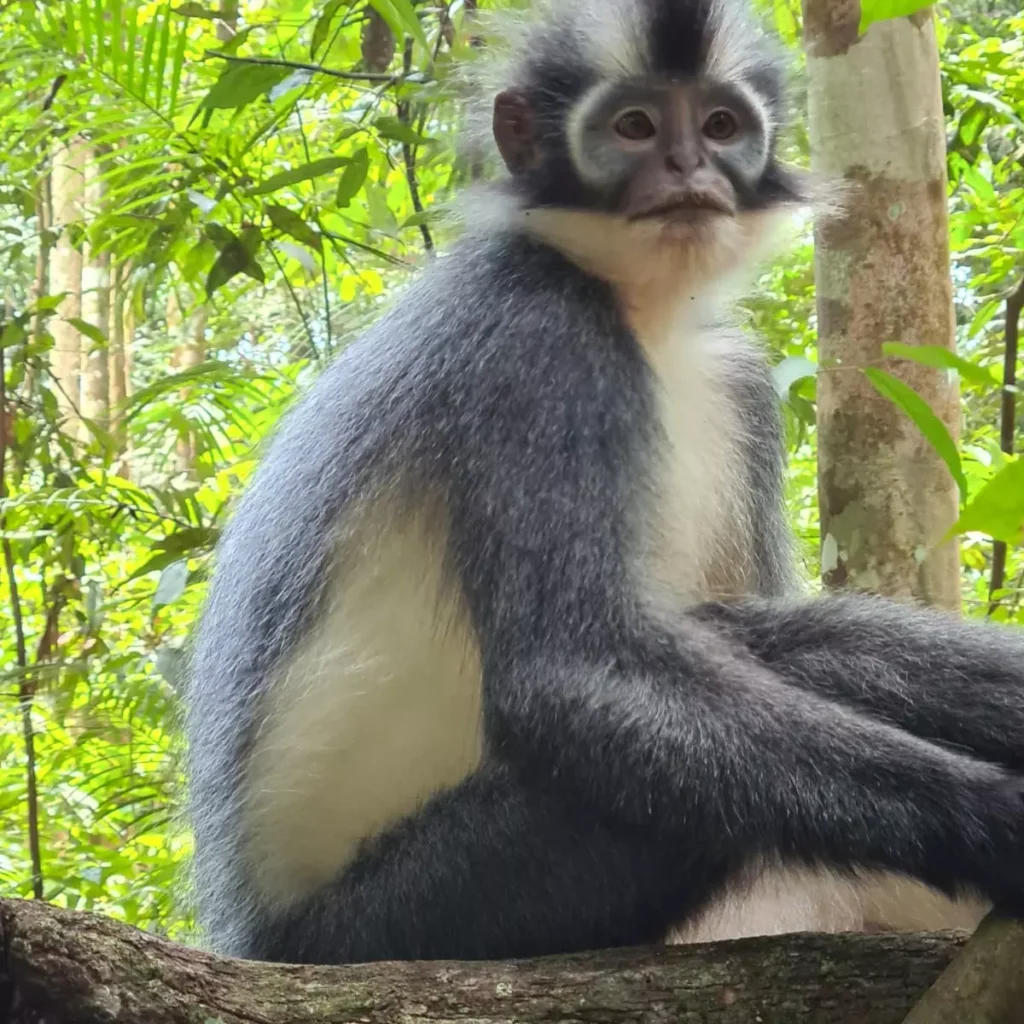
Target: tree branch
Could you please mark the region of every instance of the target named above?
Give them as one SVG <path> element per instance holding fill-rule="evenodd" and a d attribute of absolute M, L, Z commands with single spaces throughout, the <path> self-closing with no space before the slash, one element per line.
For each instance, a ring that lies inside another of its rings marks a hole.
<path fill-rule="evenodd" d="M 8 437 L 8 405 L 6 387 L 5 350 L 0 346 L 0 532 L 3 536 L 0 542 L 7 581 L 15 636 L 16 662 L 19 670 L 18 699 L 25 752 L 27 833 L 32 869 L 32 887 L 34 898 L 42 900 L 44 892 L 38 806 L 38 791 L 35 748 L 35 736 L 32 719 L 35 688 L 29 672 L 25 631 L 12 545 L 6 533 L 7 524 L 6 503 L 8 495 L 6 479 L 6 455 L 9 444 L 13 446 L 13 437 Z"/>
<path fill-rule="evenodd" d="M 317 64 L 293 61 L 284 59 L 257 57 L 240 57 L 209 50 L 204 52 L 204 59 L 218 59 L 234 63 L 285 67 L 296 70 L 302 70 L 350 81 L 366 81 L 396 84 L 403 80 L 403 75 L 362 71 L 344 71 L 325 67 Z"/>
<path fill-rule="evenodd" d="M 1013 454 L 1016 416 L 1016 371 L 1019 354 L 1019 330 L 1021 313 L 1024 308 L 1024 276 L 1018 286 L 1006 301 L 1005 341 L 1000 421 L 1000 448 L 1006 454 Z M 993 557 L 990 583 L 988 615 L 992 614 L 999 605 L 997 593 L 1004 588 L 1007 556 L 1007 543 L 998 539 L 993 546 Z"/>
<path fill-rule="evenodd" d="M 1024 995 L 1024 924 L 989 915 L 980 925 L 970 940 L 946 970 L 905 1019 L 904 1024 L 963 1024 L 970 1021 L 979 1024 L 1002 1024 L 1020 1020 Z"/>
<path fill-rule="evenodd" d="M 229 960 L 190 949 L 95 915 L 65 911 L 33 901 L 0 901 L 0 1019 L 13 1024 L 197 1024 L 357 1024 L 511 1024 L 756 1024 L 770 1021 L 806 1024 L 897 1024 L 957 953 L 965 938 L 957 935 L 796 935 L 699 946 L 617 950 L 522 961 L 465 963 L 441 962 L 375 964 L 337 968 L 282 966 Z M 1010 1024 L 1011 1018 L 990 1018 L 990 1024 Z"/>
<path fill-rule="evenodd" d="M 414 146 L 407 141 L 402 141 L 402 148 L 405 173 L 412 203 L 416 215 L 423 217 L 424 211 L 419 191 L 416 170 L 416 155 Z M 429 227 L 421 219 L 419 226 L 425 249 L 429 256 L 434 254 L 435 246 Z M 407 37 L 403 52 L 403 74 L 408 77 L 411 67 L 413 48 L 413 40 Z M 398 120 L 412 128 L 411 105 L 407 100 L 398 103 Z"/>

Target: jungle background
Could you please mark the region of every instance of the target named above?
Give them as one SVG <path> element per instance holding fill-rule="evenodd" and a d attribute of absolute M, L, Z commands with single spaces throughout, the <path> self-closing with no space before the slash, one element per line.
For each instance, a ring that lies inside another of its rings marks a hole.
<path fill-rule="evenodd" d="M 456 151 L 457 107 L 451 69 L 477 51 L 471 0 L 234 0 L 164 3 L 127 0 L 0 4 L 0 360 L 0 540 L 0 894 L 42 897 L 64 907 L 95 911 L 180 939 L 193 925 L 180 889 L 191 841 L 181 811 L 180 717 L 187 638 L 202 602 L 216 540 L 271 428 L 294 397 L 454 232 L 444 205 L 476 169 Z M 1024 624 L 1024 461 L 1010 456 L 1001 386 L 1007 337 L 1006 301 L 1024 278 L 1024 20 L 1015 0 L 950 0 L 937 6 L 948 151 L 950 231 L 957 324 L 957 354 L 917 353 L 960 378 L 961 421 L 958 439 L 904 395 L 892 395 L 938 449 L 961 486 L 961 577 L 964 614 Z M 812 225 L 794 226 L 794 245 L 760 273 L 743 309 L 771 353 L 790 442 L 789 505 L 809 580 L 820 576 L 815 396 L 817 351 Z M 793 51 L 796 109 L 802 108 L 800 2 L 763 0 L 764 11 Z M 786 139 L 787 157 L 807 165 L 809 138 L 802 121 Z"/>

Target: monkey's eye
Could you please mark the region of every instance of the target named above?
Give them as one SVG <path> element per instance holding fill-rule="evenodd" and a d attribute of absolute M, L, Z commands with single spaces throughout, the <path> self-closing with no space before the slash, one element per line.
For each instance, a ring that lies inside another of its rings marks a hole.
<path fill-rule="evenodd" d="M 739 129 L 738 121 L 735 115 L 726 109 L 720 109 L 712 112 L 705 122 L 702 130 L 706 137 L 714 141 L 721 142 L 727 141 L 733 137 Z"/>
<path fill-rule="evenodd" d="M 652 138 L 656 133 L 657 129 L 650 116 L 641 109 L 631 109 L 621 114 L 615 122 L 614 127 L 617 134 L 623 138 L 632 141 L 642 141 Z"/>

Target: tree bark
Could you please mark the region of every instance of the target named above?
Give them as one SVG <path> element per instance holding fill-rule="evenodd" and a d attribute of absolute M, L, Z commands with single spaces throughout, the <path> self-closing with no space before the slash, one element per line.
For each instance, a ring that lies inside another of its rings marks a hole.
<path fill-rule="evenodd" d="M 958 490 L 947 468 L 915 424 L 888 399 L 877 393 L 861 369 L 880 367 L 914 387 L 956 439 L 959 421 L 959 389 L 947 373 L 911 362 L 883 359 L 881 347 L 886 342 L 954 348 L 954 315 L 950 274 L 944 127 L 937 48 L 932 10 L 875 23 L 858 39 L 860 4 L 855 0 L 804 0 L 812 163 L 816 171 L 852 186 L 843 214 L 821 218 L 816 226 L 816 275 L 820 362 L 818 405 L 822 570 L 825 583 L 922 600 L 957 611 L 960 606 L 959 552 L 956 542 L 942 540 L 958 516 Z"/>
<path fill-rule="evenodd" d="M 980 925 L 968 943 L 906 1018 L 904 1024 L 1002 1024 L 1011 1021 L 1021 1021 L 1024 1013 L 1024 923 L 989 916 Z"/>
<path fill-rule="evenodd" d="M 0 900 L 0 1020 L 14 1024 L 186 1024 L 458 1024 L 746 1024 L 898 1024 L 965 942 L 961 935 L 795 935 L 708 945 L 616 950 L 524 961 L 477 963 L 435 962 L 376 964 L 336 968 L 281 966 L 230 960 L 187 948 L 98 916 L 56 909 L 40 902 Z M 989 1024 L 1012 1024 L 1007 1016 Z"/>
<path fill-rule="evenodd" d="M 28 300 L 30 305 L 35 305 L 40 299 L 49 294 L 50 268 L 50 261 L 53 244 L 53 219 L 50 203 L 50 177 L 48 173 L 41 176 L 35 190 L 36 214 L 39 238 L 34 279 L 29 289 Z M 38 310 L 32 316 L 31 337 L 34 346 L 40 346 L 46 327 L 45 317 Z M 26 369 L 23 392 L 26 397 L 34 395 L 38 379 L 37 368 L 34 362 L 30 362 Z"/>
<path fill-rule="evenodd" d="M 55 293 L 66 293 L 49 328 L 55 342 L 49 358 L 63 428 L 67 434 L 77 437 L 79 427 L 81 336 L 77 327 L 68 320 L 81 317 L 82 265 L 81 251 L 73 237 L 74 226 L 81 221 L 84 182 L 82 171 L 85 145 L 82 140 L 73 140 L 68 146 L 58 141 L 53 154 L 51 177 L 51 202 L 54 228 L 60 231 L 51 258 L 51 286 Z"/>
<path fill-rule="evenodd" d="M 209 306 L 204 302 L 196 303 L 185 320 L 176 292 L 171 291 L 168 300 L 168 328 L 179 334 L 180 342 L 175 346 L 171 362 L 173 371 L 178 373 L 200 366 L 206 358 L 206 327 L 209 315 Z M 192 430 L 180 434 L 176 446 L 176 472 L 194 480 L 196 475 L 196 463 L 198 456 L 197 438 Z M 189 389 L 185 388 L 180 392 L 183 403 L 189 399 Z"/>
<path fill-rule="evenodd" d="M 81 310 L 82 319 L 102 332 L 106 341 L 102 344 L 84 336 L 81 341 L 82 417 L 94 422 L 105 430 L 109 421 L 109 379 L 110 251 L 97 252 L 94 245 L 86 245 L 83 256 Z M 100 177 L 103 170 L 100 151 L 88 150 L 85 168 L 85 200 L 90 223 L 102 213 L 105 195 L 105 183 Z M 89 429 L 83 424 L 82 439 L 87 442 L 92 437 Z"/>

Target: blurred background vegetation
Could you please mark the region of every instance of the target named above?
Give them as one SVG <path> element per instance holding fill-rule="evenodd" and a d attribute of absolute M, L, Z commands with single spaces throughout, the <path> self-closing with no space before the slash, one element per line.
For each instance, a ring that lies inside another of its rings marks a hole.
<path fill-rule="evenodd" d="M 185 0 L 76 0 L 64 3 L 5 2 L 0 8 L 0 279 L 2 290 L 0 480 L 0 894 L 43 897 L 183 938 L 192 925 L 177 889 L 190 844 L 180 813 L 179 722 L 183 649 L 200 605 L 218 532 L 270 429 L 293 397 L 453 232 L 441 208 L 472 170 L 456 155 L 452 68 L 475 51 L 471 0 Z M 1024 28 L 1017 0 L 950 0 L 939 5 L 962 408 L 959 456 L 972 502 L 1008 463 L 1000 448 L 1000 388 L 1006 339 L 1006 301 L 1024 278 Z M 769 347 L 788 421 L 791 450 L 790 506 L 809 578 L 818 576 L 815 390 L 816 331 L 810 223 L 797 225 L 795 248 L 760 275 L 744 310 Z M 964 614 L 1024 622 L 1024 555 L 1011 546 L 993 592 L 991 516 L 961 538 Z M 800 105 L 800 2 L 764 0 L 765 9 L 792 50 Z M 993 496 L 1019 539 L 1023 502 L 1004 487 Z M 793 160 L 807 164 L 807 133 L 799 127 L 788 141 Z"/>

